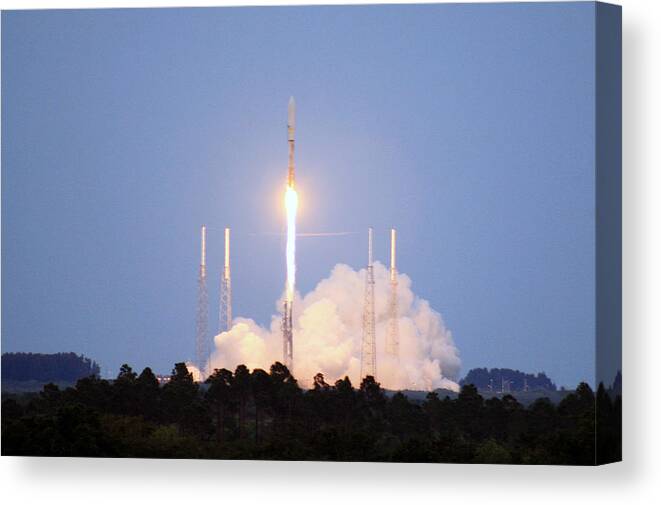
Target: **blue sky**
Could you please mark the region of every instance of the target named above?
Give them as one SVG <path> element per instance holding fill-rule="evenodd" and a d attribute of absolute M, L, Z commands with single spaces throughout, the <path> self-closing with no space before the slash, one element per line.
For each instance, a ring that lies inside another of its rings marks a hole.
<path fill-rule="evenodd" d="M 414 291 L 442 314 L 461 353 L 464 373 L 475 366 L 499 366 L 546 372 L 560 384 L 571 386 L 594 378 L 594 4 L 590 3 L 505 4 L 345 7 L 46 11 L 2 12 L 2 351 L 83 352 L 114 372 L 123 362 L 168 373 L 174 362 L 193 357 L 199 225 L 208 224 L 212 311 L 211 326 L 215 328 L 223 226 L 233 227 L 234 313 L 268 323 L 284 284 L 284 243 L 275 234 L 283 229 L 282 189 L 287 170 L 286 109 L 290 94 L 297 100 L 297 181 L 300 197 L 300 231 L 361 231 L 374 226 L 376 259 L 388 261 L 388 228 L 398 228 L 398 268 L 412 277 Z M 361 268 L 366 256 L 363 235 L 298 240 L 298 288 L 307 292 L 340 261 Z"/>

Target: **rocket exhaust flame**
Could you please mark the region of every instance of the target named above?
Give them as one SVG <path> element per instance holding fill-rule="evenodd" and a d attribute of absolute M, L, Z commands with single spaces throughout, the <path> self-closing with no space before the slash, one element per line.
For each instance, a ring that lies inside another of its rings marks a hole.
<path fill-rule="evenodd" d="M 318 237 L 326 237 L 343 236 L 354 235 L 359 234 L 359 232 L 351 231 L 341 231 L 339 232 L 297 232 L 295 236 L 299 238 Z M 259 233 L 250 233 L 249 236 L 275 236 L 280 237 L 285 236 L 281 233 L 273 232 L 263 232 Z"/>
<path fill-rule="evenodd" d="M 288 122 L 287 126 L 289 151 L 287 185 L 285 193 L 285 204 L 287 220 L 286 262 L 287 266 L 286 293 L 282 325 L 283 339 L 283 354 L 284 364 L 293 371 L 293 322 L 292 309 L 295 290 L 296 264 L 295 254 L 296 248 L 296 216 L 298 204 L 298 198 L 295 188 L 295 166 L 294 162 L 295 140 L 295 104 L 292 96 L 288 105 Z"/>
<path fill-rule="evenodd" d="M 289 303 L 293 302 L 293 297 L 295 288 L 296 268 L 295 256 L 296 246 L 296 218 L 298 202 L 298 197 L 294 188 L 288 185 L 285 195 L 285 205 L 287 217 L 287 234 L 286 255 L 287 271 L 286 298 Z"/>

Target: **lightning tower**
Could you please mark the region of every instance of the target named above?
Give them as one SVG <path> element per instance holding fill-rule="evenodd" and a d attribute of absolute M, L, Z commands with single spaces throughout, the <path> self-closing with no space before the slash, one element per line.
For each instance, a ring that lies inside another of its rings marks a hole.
<path fill-rule="evenodd" d="M 288 106 L 288 121 L 287 125 L 289 150 L 287 184 L 285 195 L 285 203 L 287 218 L 287 236 L 286 255 L 287 269 L 286 292 L 283 310 L 282 330 L 283 336 L 283 361 L 290 371 L 293 370 L 293 319 L 292 314 L 295 285 L 296 265 L 295 258 L 296 216 L 298 199 L 295 187 L 295 167 L 294 160 L 295 138 L 295 102 L 291 96 Z"/>
<path fill-rule="evenodd" d="M 202 374 L 206 366 L 208 355 L 208 344 L 207 340 L 208 330 L 208 298 L 206 276 L 206 226 L 201 226 L 201 259 L 198 278 L 198 299 L 196 323 L 196 365 Z"/>
<path fill-rule="evenodd" d="M 372 376 L 376 381 L 376 349 L 375 326 L 374 278 L 373 267 L 373 230 L 369 227 L 368 236 L 368 261 L 366 273 L 366 277 L 362 324 L 362 341 L 361 364 L 361 380 L 367 376 Z"/>
<path fill-rule="evenodd" d="M 397 285 L 398 285 L 396 265 L 396 231 L 393 227 L 391 230 L 391 254 L 390 277 L 389 321 L 388 332 L 386 342 L 386 352 L 395 357 L 399 357 L 399 335 L 398 312 Z"/>
<path fill-rule="evenodd" d="M 231 282 L 230 259 L 230 228 L 225 228 L 224 268 L 221 277 L 220 291 L 219 324 L 219 332 L 229 331 L 232 326 L 232 299 Z"/>

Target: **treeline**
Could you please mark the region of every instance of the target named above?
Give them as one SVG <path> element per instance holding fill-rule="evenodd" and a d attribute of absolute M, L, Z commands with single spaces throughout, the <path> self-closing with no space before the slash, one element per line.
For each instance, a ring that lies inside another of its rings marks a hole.
<path fill-rule="evenodd" d="M 472 384 L 477 387 L 480 391 L 502 391 L 509 392 L 524 391 L 526 388 L 531 391 L 557 391 L 557 386 L 543 372 L 535 374 L 526 373 L 516 370 L 505 368 L 476 368 L 470 370 L 460 384 Z"/>
<path fill-rule="evenodd" d="M 79 379 L 100 373 L 99 365 L 90 359 L 71 352 L 69 353 L 43 354 L 39 353 L 3 353 L 1 359 L 1 376 L 3 381 L 74 382 Z"/>
<path fill-rule="evenodd" d="M 79 380 L 75 387 L 63 390 L 48 384 L 39 395 L 27 401 L 25 397 L 5 398 L 2 405 L 2 455 L 12 455 L 254 459 L 485 463 L 592 465 L 597 462 L 617 461 L 621 454 L 621 396 L 612 401 L 601 385 L 596 394 L 584 383 L 555 406 L 547 399 L 539 399 L 526 409 L 512 395 L 484 400 L 473 385 L 464 385 L 456 399 L 442 398 L 430 391 L 424 402 L 414 403 L 398 392 L 389 399 L 376 381 L 367 376 L 356 390 L 347 377 L 329 385 L 321 374 L 315 376 L 313 389 L 303 391 L 285 366 L 276 362 L 268 371 L 240 366 L 234 371 L 219 369 L 202 385 L 197 384 L 183 363 L 176 364 L 169 382 L 161 387 L 149 367 L 137 375 L 127 364 L 122 367 L 116 380 L 110 382 L 94 376 Z M 599 425 L 599 438 L 595 446 L 595 419 Z"/>

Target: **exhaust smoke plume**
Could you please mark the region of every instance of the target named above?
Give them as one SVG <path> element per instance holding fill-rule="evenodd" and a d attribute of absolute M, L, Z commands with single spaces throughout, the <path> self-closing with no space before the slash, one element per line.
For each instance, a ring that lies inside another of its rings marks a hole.
<path fill-rule="evenodd" d="M 310 386 L 314 375 L 320 371 L 329 383 L 347 375 L 356 387 L 360 384 L 360 361 L 365 270 L 356 271 L 344 264 L 338 264 L 333 269 L 329 277 L 319 282 L 315 289 L 303 297 L 295 292 L 293 310 L 295 366 L 292 372 L 302 386 Z M 387 268 L 379 262 L 374 262 L 378 379 L 384 388 L 429 390 L 439 388 L 458 390 L 457 380 L 461 362 L 450 331 L 446 329 L 440 314 L 432 309 L 427 301 L 416 297 L 411 289 L 411 280 L 407 275 L 399 274 L 398 304 L 399 310 L 399 359 L 386 353 L 385 338 L 388 326 L 389 281 L 390 274 Z M 234 318 L 232 329 L 215 336 L 215 349 L 210 360 L 209 372 L 216 368 L 227 368 L 233 371 L 238 364 L 245 364 L 249 369 L 258 368 L 268 369 L 275 361 L 283 362 L 282 347 L 281 315 L 273 315 L 270 328 L 261 327 L 251 319 Z M 276 306 L 280 311 L 284 301 L 281 297 Z"/>

